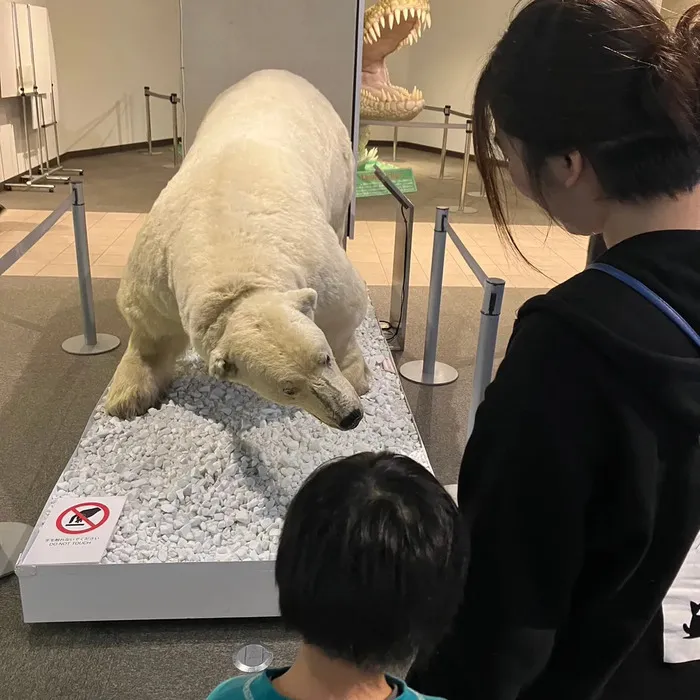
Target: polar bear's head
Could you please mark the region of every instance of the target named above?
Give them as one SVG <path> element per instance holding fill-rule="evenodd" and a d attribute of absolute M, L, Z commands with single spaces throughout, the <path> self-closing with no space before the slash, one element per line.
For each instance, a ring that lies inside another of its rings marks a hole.
<path fill-rule="evenodd" d="M 210 373 L 215 377 L 246 386 L 276 404 L 300 407 L 331 427 L 347 430 L 356 428 L 363 416 L 361 401 L 350 383 L 340 371 L 325 335 L 313 321 L 318 296 L 312 288 L 286 292 L 265 290 L 253 293 L 237 300 L 218 341 L 209 354 L 208 363 Z"/>

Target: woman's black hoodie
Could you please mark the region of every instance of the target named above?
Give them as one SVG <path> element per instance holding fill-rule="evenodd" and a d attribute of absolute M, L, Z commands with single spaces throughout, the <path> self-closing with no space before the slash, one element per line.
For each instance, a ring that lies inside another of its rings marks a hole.
<path fill-rule="evenodd" d="M 523 305 L 506 355 L 479 411 L 475 428 L 464 455 L 459 482 L 460 506 L 472 531 L 472 551 L 464 603 L 451 632 L 434 655 L 415 666 L 408 681 L 416 690 L 454 700 L 692 700 L 700 699 L 700 550 L 695 551 L 700 524 L 700 351 L 676 325 L 637 292 L 601 272 L 589 270 Z M 639 235 L 610 249 L 600 260 L 637 278 L 663 298 L 700 333 L 700 231 L 664 231 Z M 670 653 L 699 660 L 678 664 L 664 664 L 664 600 L 690 550 L 694 552 L 684 571 L 691 571 L 691 584 L 674 591 L 675 617 L 667 620 Z"/>

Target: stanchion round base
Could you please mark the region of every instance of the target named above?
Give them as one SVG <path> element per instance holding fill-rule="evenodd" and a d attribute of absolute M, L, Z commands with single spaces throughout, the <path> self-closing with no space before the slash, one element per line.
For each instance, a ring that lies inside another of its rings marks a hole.
<path fill-rule="evenodd" d="M 24 548 L 32 532 L 33 528 L 23 523 L 9 522 L 2 522 L 0 525 L 0 578 L 12 574 L 18 559 Z"/>
<path fill-rule="evenodd" d="M 259 644 L 248 644 L 240 649 L 234 657 L 234 664 L 238 670 L 244 673 L 258 673 L 268 668 L 272 662 L 273 658 L 272 652 L 265 647 Z"/>
<path fill-rule="evenodd" d="M 399 369 L 400 374 L 407 380 L 417 384 L 433 386 L 450 384 L 458 380 L 459 374 L 455 368 L 440 362 L 435 363 L 434 374 L 425 376 L 423 366 L 424 364 L 422 360 L 418 360 L 405 363 Z"/>
<path fill-rule="evenodd" d="M 115 336 L 107 334 L 97 334 L 97 341 L 96 345 L 87 345 L 84 335 L 71 337 L 62 343 L 62 349 L 69 354 L 78 355 L 97 355 L 107 353 L 119 347 L 120 343 L 120 339 Z"/>
<path fill-rule="evenodd" d="M 449 208 L 450 212 L 458 214 L 462 214 L 469 215 L 478 213 L 478 209 L 473 207 L 469 207 L 465 206 L 461 211 L 458 206 L 453 206 Z"/>

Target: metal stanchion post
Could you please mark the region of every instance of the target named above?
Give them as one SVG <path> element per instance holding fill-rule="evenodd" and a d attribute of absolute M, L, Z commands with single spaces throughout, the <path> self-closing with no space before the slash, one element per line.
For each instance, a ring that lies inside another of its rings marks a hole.
<path fill-rule="evenodd" d="M 151 91 L 149 86 L 144 87 L 145 108 L 146 130 L 147 150 L 143 151 L 139 151 L 143 154 L 151 156 L 161 154 L 161 152 L 153 150 L 152 128 L 151 105 Z"/>
<path fill-rule="evenodd" d="M 179 161 L 179 146 L 178 123 L 178 116 L 177 112 L 178 98 L 176 93 L 170 93 L 170 100 L 172 107 L 173 137 L 173 167 L 177 169 Z"/>
<path fill-rule="evenodd" d="M 465 146 L 463 160 L 462 177 L 458 207 L 449 209 L 462 214 L 475 214 L 478 210 L 472 207 L 465 207 L 465 203 L 470 163 L 472 127 L 469 120 L 466 125 Z"/>
<path fill-rule="evenodd" d="M 449 210 L 445 207 L 438 207 L 436 213 L 432 256 L 426 331 L 423 360 L 407 362 L 399 370 L 402 376 L 414 383 L 433 386 L 453 383 L 458 377 L 457 369 L 436 360 L 442 288 Z"/>
<path fill-rule="evenodd" d="M 589 241 L 587 257 L 587 265 L 592 263 L 608 250 L 602 235 L 595 235 L 590 237 Z"/>
<path fill-rule="evenodd" d="M 448 138 L 448 129 L 446 128 L 450 121 L 451 105 L 445 105 L 443 112 L 444 114 L 444 120 L 445 128 L 443 128 L 443 138 L 442 142 L 439 175 L 439 179 L 443 179 L 445 170 Z"/>
<path fill-rule="evenodd" d="M 467 438 L 471 436 L 477 410 L 483 400 L 485 392 L 492 379 L 495 351 L 500 317 L 505 287 L 505 281 L 497 278 L 488 278 L 484 284 L 484 293 L 481 311 L 481 317 L 476 356 L 471 403 L 469 413 Z"/>
<path fill-rule="evenodd" d="M 395 126 L 393 130 L 393 152 L 392 159 L 395 163 L 397 159 L 398 136 L 398 127 Z"/>
<path fill-rule="evenodd" d="M 480 187 L 478 191 L 471 191 L 467 193 L 469 197 L 474 198 L 486 198 L 485 188 L 484 188 L 483 179 L 480 183 Z"/>
<path fill-rule="evenodd" d="M 396 211 L 393 264 L 392 268 L 391 283 L 390 305 L 388 327 L 384 327 L 383 331 L 392 351 L 403 351 L 405 343 L 406 323 L 410 290 L 411 257 L 415 207 L 410 200 L 382 170 L 379 166 L 375 166 L 374 171 L 377 178 L 394 198 L 396 203 Z"/>
<path fill-rule="evenodd" d="M 150 88 L 145 85 L 144 90 L 146 109 L 146 126 L 147 136 L 148 154 L 153 156 L 152 137 L 151 111 L 150 109 Z"/>
<path fill-rule="evenodd" d="M 83 355 L 94 355 L 109 352 L 119 346 L 120 340 L 115 336 L 96 333 L 94 309 L 85 208 L 82 182 L 72 182 L 72 210 L 74 234 L 84 331 L 83 335 L 72 337 L 66 340 L 62 345 L 63 350 L 70 354 Z"/>

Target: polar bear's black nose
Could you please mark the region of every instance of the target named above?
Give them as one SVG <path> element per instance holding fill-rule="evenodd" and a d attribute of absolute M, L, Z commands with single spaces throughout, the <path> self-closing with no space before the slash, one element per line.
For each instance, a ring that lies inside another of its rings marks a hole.
<path fill-rule="evenodd" d="M 339 425 L 340 429 L 345 431 L 352 430 L 358 426 L 362 419 L 362 413 L 360 409 L 354 410 L 344 418 L 341 421 Z"/>

